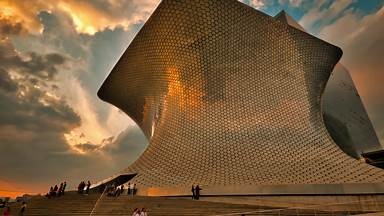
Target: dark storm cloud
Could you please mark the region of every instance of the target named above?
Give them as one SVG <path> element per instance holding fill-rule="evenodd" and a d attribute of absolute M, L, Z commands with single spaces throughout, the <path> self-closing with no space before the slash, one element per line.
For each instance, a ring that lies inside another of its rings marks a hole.
<path fill-rule="evenodd" d="M 98 145 L 93 144 L 89 143 L 85 143 L 83 144 L 79 144 L 73 145 L 77 148 L 85 152 L 93 151 L 99 149 L 100 146 Z"/>
<path fill-rule="evenodd" d="M 20 22 L 13 22 L 10 18 L 6 17 L 5 17 L 0 14 L 0 39 L 11 35 L 18 35 L 27 32 L 27 31 L 24 27 Z"/>
<path fill-rule="evenodd" d="M 44 178 L 51 178 L 54 176 L 60 176 L 60 172 L 66 169 L 59 164 L 66 162 L 61 157 L 68 157 L 69 148 L 64 139 L 63 134 L 80 125 L 80 119 L 76 113 L 66 104 L 64 100 L 50 97 L 45 93 L 44 86 L 49 86 L 51 81 L 53 81 L 59 70 L 67 61 L 65 57 L 57 53 L 45 54 L 41 55 L 37 53 L 31 52 L 23 56 L 16 52 L 9 40 L 5 39 L 0 42 L 0 99 L 1 103 L 0 110 L 0 154 L 2 169 L 0 176 L 0 180 L 7 180 L 11 182 L 22 182 L 26 178 L 31 182 L 40 181 Z M 18 30 L 11 33 L 16 34 L 20 33 Z"/>
<path fill-rule="evenodd" d="M 128 129 L 121 133 L 113 143 L 113 137 L 108 137 L 103 140 L 104 147 L 90 143 L 79 144 L 75 146 L 87 154 L 75 154 L 68 145 L 63 135 L 81 125 L 81 120 L 71 107 L 69 107 L 63 99 L 53 99 L 47 96 L 44 88 L 54 92 L 59 89 L 55 82 L 55 78 L 69 59 L 58 53 L 40 54 L 31 51 L 22 56 L 16 52 L 10 41 L 4 41 L 0 45 L 0 99 L 1 103 L 0 110 L 0 154 L 2 169 L 0 176 L 1 180 L 20 183 L 28 182 L 38 191 L 61 180 L 69 180 L 69 187 L 74 186 L 78 181 L 86 179 L 102 179 L 125 168 L 131 162 L 135 160 L 145 147 L 147 143 L 139 128 Z M 110 36 L 102 37 L 101 33 L 100 41 L 106 40 Z M 18 76 L 12 76 L 12 72 L 17 72 Z M 55 42 L 61 43 L 57 36 Z M 36 84 L 43 88 L 35 88 Z M 103 49 L 101 45 L 96 49 Z M 107 34 L 112 34 L 109 30 Z M 105 46 L 109 43 L 105 42 Z"/>
<path fill-rule="evenodd" d="M 68 2 L 71 12 L 52 8 L 49 13 L 44 7 L 45 2 L 36 3 L 18 2 L 17 11 L 26 15 L 18 18 L 24 22 L 17 22 L 17 19 L 9 20 L 0 18 L 0 34 L 6 37 L 0 37 L 0 159 L 2 166 L 0 174 L 0 182 L 5 181 L 31 185 L 26 187 L 36 191 L 43 191 L 51 185 L 63 180 L 67 180 L 70 188 L 75 185 L 81 180 L 90 179 L 102 179 L 124 169 L 140 155 L 147 145 L 147 141 L 138 127 L 130 127 L 119 134 L 116 139 L 112 136 L 104 138 L 101 143 L 84 142 L 71 147 L 64 136 L 83 124 L 80 117 L 81 113 L 69 106 L 70 102 L 69 96 L 60 98 L 60 93 L 66 90 L 58 88 L 72 88 L 71 81 L 66 87 L 61 84 L 64 75 L 79 82 L 81 87 L 88 93 L 91 106 L 95 110 L 100 122 L 107 122 L 112 107 L 96 98 L 96 92 L 99 86 L 140 27 L 139 21 L 129 22 L 125 22 L 127 16 L 136 20 L 138 7 L 142 1 L 135 1 L 132 5 L 128 2 L 121 6 L 111 5 L 100 2 L 93 5 L 97 10 L 104 10 L 108 7 L 112 19 L 116 18 L 115 24 L 109 26 L 110 20 L 98 17 L 91 17 L 91 24 L 102 30 L 93 35 L 88 35 L 83 31 L 79 31 L 72 18 L 77 8 L 83 6 L 77 2 Z M 74 148 L 80 149 L 84 154 L 75 153 Z M 121 27 L 120 18 L 124 23 L 130 23 Z M 125 13 L 115 13 L 116 8 Z M 100 20 L 104 20 L 104 24 L 97 25 Z M 81 138 L 87 139 L 87 134 L 83 134 Z M 134 27 L 126 30 L 133 23 Z M 92 2 L 87 2 L 86 5 L 92 5 Z M 39 23 L 28 22 L 33 20 Z M 91 13 L 87 10 L 83 13 Z M 29 13 L 24 13 L 26 9 Z"/>
<path fill-rule="evenodd" d="M 18 88 L 17 84 L 11 80 L 11 79 L 8 73 L 4 69 L 0 68 L 0 89 L 7 92 L 15 92 Z"/>
<path fill-rule="evenodd" d="M 148 142 L 140 128 L 138 126 L 134 126 L 127 129 L 118 135 L 115 141 L 109 145 L 106 145 L 102 150 L 105 152 L 109 153 L 111 155 L 115 155 L 119 157 L 125 158 L 123 163 L 127 164 L 127 162 L 133 162 L 135 158 L 137 158 L 144 150 L 148 144 Z"/>
<path fill-rule="evenodd" d="M 0 125 L 9 124 L 18 126 L 28 125 L 40 130 L 39 125 L 52 125 L 48 129 L 52 129 L 63 130 L 62 126 L 66 127 L 67 123 L 70 125 L 79 125 L 79 119 L 75 113 L 66 105 L 64 101 L 58 101 L 47 97 L 45 91 L 36 87 L 37 84 L 43 83 L 47 80 L 52 80 L 58 72 L 58 67 L 64 64 L 66 58 L 56 53 L 44 55 L 39 55 L 35 53 L 29 53 L 25 59 L 15 52 L 11 44 L 4 41 L 0 46 L 0 85 L 2 107 L 0 111 Z M 15 78 L 11 78 L 11 73 L 15 71 L 19 73 Z M 48 106 L 38 102 L 44 99 L 50 105 Z"/>
<path fill-rule="evenodd" d="M 45 106 L 37 101 L 45 97 L 45 92 L 35 87 L 35 85 L 44 82 L 40 79 L 53 79 L 58 72 L 57 68 L 65 63 L 66 59 L 61 55 L 54 53 L 44 55 L 40 55 L 32 52 L 23 57 L 19 53 L 15 52 L 14 48 L 8 39 L 0 42 L 0 100 L 2 104 L 0 111 L 0 126 L 17 129 L 18 128 L 29 128 L 34 130 L 38 130 L 47 125 L 52 126 L 44 130 L 54 130 L 59 131 L 64 130 L 68 127 L 79 124 L 79 119 L 75 113 L 62 101 L 49 100 L 50 106 Z M 0 26 L 7 30 L 6 33 L 11 34 L 20 34 L 23 27 L 18 25 L 12 25 L 2 18 Z M 11 72 L 19 72 L 16 78 L 11 78 Z M 10 30 L 11 27 L 18 28 L 14 30 Z M 3 142 L 6 137 L 0 137 Z"/>
<path fill-rule="evenodd" d="M 88 37 L 77 33 L 72 20 L 68 15 L 68 14 L 57 12 L 54 14 L 43 11 L 38 14 L 38 16 L 43 26 L 42 36 L 37 39 L 42 43 L 47 43 L 51 46 L 54 46 L 63 52 L 69 55 L 75 59 L 80 58 L 87 58 L 87 51 Z"/>
<path fill-rule="evenodd" d="M 57 53 L 52 53 L 44 55 L 41 55 L 34 52 L 28 52 L 25 56 L 21 56 L 15 52 L 9 43 L 4 43 L 0 45 L 0 66 L 3 70 L 10 71 L 12 70 L 20 73 L 24 76 L 35 76 L 39 78 L 48 80 L 52 80 L 58 72 L 57 68 L 65 64 L 67 58 Z"/>
<path fill-rule="evenodd" d="M 110 112 L 111 106 L 98 99 L 96 96 L 97 91 L 107 74 L 113 67 L 130 42 L 134 35 L 142 25 L 137 25 L 133 28 L 129 30 L 124 30 L 121 26 L 114 29 L 106 29 L 103 31 L 97 32 L 93 35 L 80 34 L 76 32 L 75 26 L 71 18 L 68 14 L 58 12 L 54 13 L 49 13 L 45 11 L 41 11 L 38 15 L 43 28 L 42 35 L 38 36 L 29 35 L 27 40 L 23 37 L 14 38 L 15 43 L 19 49 L 27 51 L 35 51 L 35 47 L 39 48 L 45 46 L 60 53 L 64 53 L 72 59 L 79 61 L 79 67 L 75 68 L 71 72 L 78 80 L 86 92 L 92 97 L 89 98 L 93 108 L 98 115 L 100 122 L 105 122 L 109 116 Z"/>

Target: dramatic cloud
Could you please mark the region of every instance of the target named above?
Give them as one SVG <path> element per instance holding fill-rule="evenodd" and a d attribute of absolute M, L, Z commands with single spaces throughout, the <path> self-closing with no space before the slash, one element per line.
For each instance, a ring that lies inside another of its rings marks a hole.
<path fill-rule="evenodd" d="M 77 31 L 77 32 L 82 33 L 93 34 L 99 31 L 103 31 L 107 28 L 113 29 L 119 26 L 127 29 L 131 26 L 145 21 L 155 8 L 160 1 L 158 0 L 141 0 L 119 1 L 112 0 L 108 1 L 94 0 L 96 1 L 86 1 L 82 0 L 76 1 L 71 0 L 53 1 L 38 0 L 34 1 L 12 0 L 14 1 L 4 1 L 0 2 L 0 12 L 6 16 L 11 15 L 18 21 L 23 22 L 29 31 L 37 33 L 41 31 L 42 27 L 40 22 L 35 15 L 43 11 L 49 11 L 53 13 L 60 12 L 64 12 L 70 15 Z"/>
<path fill-rule="evenodd" d="M 52 90 L 47 93 L 46 89 L 50 88 L 49 83 L 56 78 L 58 68 L 62 67 L 64 60 L 60 58 L 58 54 L 40 55 L 36 54 L 25 63 L 21 58 L 18 53 L 13 50 L 10 43 L 3 43 L 0 48 L 1 52 L 0 59 L 0 100 L 2 104 L 0 111 L 0 156 L 3 170 L 0 174 L 0 179 L 3 183 L 0 188 L 0 193 L 10 195 L 19 194 L 20 191 L 33 193 L 45 191 L 49 185 L 64 180 L 71 180 L 68 187 L 72 187 L 80 180 L 86 178 L 99 180 L 121 170 L 135 159 L 144 150 L 147 143 L 143 135 L 137 127 L 132 127 L 119 134 L 114 142 L 113 137 L 108 137 L 102 140 L 102 146 L 89 143 L 77 144 L 75 147 L 85 152 L 89 152 L 92 154 L 79 154 L 67 144 L 64 134 L 69 133 L 82 124 L 80 118 L 64 99 L 54 95 Z M 53 76 L 47 81 L 46 76 L 40 76 L 40 71 L 45 71 Z M 39 66 L 47 63 L 43 59 L 51 59 L 49 65 Z M 9 61 L 9 59 L 20 59 L 16 61 Z M 11 75 L 18 72 L 17 76 Z"/>
<path fill-rule="evenodd" d="M 25 30 L 20 22 L 14 22 L 10 19 L 12 19 L 12 17 L 7 17 L 2 14 L 0 14 L 0 39 L 6 39 L 4 38 L 10 35 L 18 35 L 26 32 L 26 28 Z"/>
<path fill-rule="evenodd" d="M 2 2 L 0 8 L 0 100 L 2 105 L 0 109 L 0 154 L 2 169 L 0 176 L 0 194 L 16 195 L 25 192 L 44 192 L 51 185 L 63 180 L 69 180 L 69 187 L 73 187 L 79 181 L 85 179 L 100 180 L 121 170 L 136 159 L 146 147 L 147 142 L 140 130 L 127 116 L 116 108 L 99 100 L 96 96 L 97 90 L 140 26 L 156 5 L 148 1 L 133 1 L 133 4 L 121 5 L 120 11 L 128 10 L 129 16 L 119 13 L 107 12 L 108 4 L 118 4 L 118 2 L 63 1 L 56 5 L 52 2 L 42 1 L 28 2 L 10 1 Z M 88 9 L 81 13 L 82 25 L 75 18 L 83 7 Z M 106 16 L 111 22 L 99 22 L 101 17 Z"/>

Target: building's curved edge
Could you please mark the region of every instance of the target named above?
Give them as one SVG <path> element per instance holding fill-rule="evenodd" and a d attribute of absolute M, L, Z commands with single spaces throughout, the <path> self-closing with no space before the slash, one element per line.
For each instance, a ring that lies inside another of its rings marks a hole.
<path fill-rule="evenodd" d="M 376 151 L 381 149 L 380 143 L 363 103 L 361 100 L 355 85 L 349 71 L 339 62 L 334 68 L 323 92 L 321 96 L 321 100 L 322 118 L 330 136 L 343 152 L 352 157 L 357 159 L 361 158 L 361 152 L 367 152 Z M 288 14 L 283 10 L 278 13 L 274 18 L 292 27 L 307 33 L 307 31 Z M 339 95 L 342 94 L 343 98 L 337 98 L 349 101 L 347 103 L 353 102 L 355 107 L 350 115 L 351 119 L 346 119 L 334 112 L 335 109 L 342 109 L 346 114 L 351 107 L 346 106 L 346 101 L 339 104 L 335 102 L 331 104 L 328 102 L 336 100 L 336 95 Z M 364 125 L 360 126 L 355 125 L 353 121 L 354 118 L 358 118 L 362 120 Z M 332 76 L 341 76 L 340 74 L 347 76 L 345 80 L 337 79 L 332 79 Z M 358 135 L 349 128 L 360 129 L 359 133 L 365 133 L 362 135 Z M 365 136 L 366 142 L 362 142 L 362 139 L 356 138 L 358 136 Z M 343 90 L 342 85 L 346 85 L 352 90 Z M 356 97 L 351 93 L 356 92 Z"/>

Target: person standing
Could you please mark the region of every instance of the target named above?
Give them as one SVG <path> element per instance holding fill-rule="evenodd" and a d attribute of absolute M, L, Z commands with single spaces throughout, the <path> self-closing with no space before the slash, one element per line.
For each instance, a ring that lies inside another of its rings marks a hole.
<path fill-rule="evenodd" d="M 86 187 L 86 185 L 84 181 L 82 181 L 81 186 L 82 184 L 81 189 L 81 193 L 83 194 Z"/>
<path fill-rule="evenodd" d="M 49 192 L 49 199 L 52 195 L 53 197 L 53 187 L 51 185 Z"/>
<path fill-rule="evenodd" d="M 135 208 L 133 213 L 132 216 L 140 216 L 140 210 L 137 208 Z"/>
<path fill-rule="evenodd" d="M 137 190 L 136 185 L 135 183 L 133 186 L 132 192 L 134 196 L 135 195 L 136 195 Z"/>
<path fill-rule="evenodd" d="M 63 183 L 61 183 L 58 190 L 58 196 L 61 196 L 62 195 Z"/>
<path fill-rule="evenodd" d="M 142 208 L 141 211 L 140 216 L 148 216 L 148 215 L 145 208 Z"/>
<path fill-rule="evenodd" d="M 86 187 L 86 193 L 88 196 L 89 192 L 89 191 L 91 184 L 89 180 Z"/>
<path fill-rule="evenodd" d="M 22 206 L 20 208 L 19 215 L 22 216 L 23 216 L 25 211 L 26 211 L 27 206 L 26 202 L 22 202 Z"/>
<path fill-rule="evenodd" d="M 195 192 L 196 200 L 199 200 L 200 194 L 200 190 L 202 190 L 199 186 L 198 184 L 195 189 Z"/>
<path fill-rule="evenodd" d="M 131 186 L 129 182 L 128 181 L 127 192 L 128 197 L 131 193 Z"/>
<path fill-rule="evenodd" d="M 65 180 L 63 186 L 62 190 L 62 194 L 63 196 L 66 188 L 66 182 Z"/>
<path fill-rule="evenodd" d="M 192 195 L 192 199 L 194 200 L 196 195 L 195 194 L 195 188 L 193 184 L 191 189 Z"/>
<path fill-rule="evenodd" d="M 134 184 L 131 184 L 130 186 L 130 190 L 131 196 L 133 196 L 135 191 L 134 192 L 135 189 Z"/>
<path fill-rule="evenodd" d="M 58 188 L 56 184 L 53 189 L 53 196 L 56 196 L 57 194 Z"/>

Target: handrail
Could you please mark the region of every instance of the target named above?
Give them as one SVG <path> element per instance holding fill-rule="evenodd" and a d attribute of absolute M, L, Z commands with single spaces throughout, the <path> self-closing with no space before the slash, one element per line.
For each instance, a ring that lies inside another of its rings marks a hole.
<path fill-rule="evenodd" d="M 98 204 L 102 198 L 105 192 L 108 187 L 105 187 L 104 190 L 101 195 L 96 202 L 90 214 L 90 216 L 92 216 Z"/>

